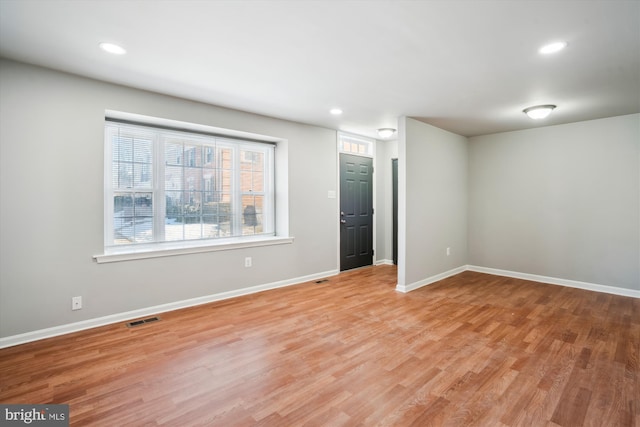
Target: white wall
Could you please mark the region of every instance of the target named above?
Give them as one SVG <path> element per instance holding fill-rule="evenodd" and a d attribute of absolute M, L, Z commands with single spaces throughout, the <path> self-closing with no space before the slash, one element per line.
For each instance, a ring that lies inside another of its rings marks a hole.
<path fill-rule="evenodd" d="M 327 199 L 327 190 L 337 190 L 336 131 L 246 113 L 105 83 L 1 59 L 0 68 L 0 338 L 163 304 L 297 278 L 338 272 L 338 199 Z M 408 289 L 426 283 L 429 279 L 467 264 L 640 290 L 640 114 L 467 139 L 409 118 L 400 118 L 397 142 L 377 142 L 377 255 L 377 260 L 391 260 L 391 158 L 399 158 L 399 251 L 398 284 Z M 103 128 L 106 109 L 142 114 L 273 136 L 287 140 L 288 161 L 290 234 L 296 238 L 293 244 L 96 265 L 92 258 L 103 250 Z M 84 309 L 71 312 L 71 296 L 84 296 Z M 253 256 L 253 268 L 243 268 L 244 256 Z"/>
<path fill-rule="evenodd" d="M 402 117 L 399 124 L 398 154 L 399 162 L 399 234 L 398 287 L 410 289 L 425 283 L 432 278 L 467 264 L 467 138 L 440 129 L 416 120 Z M 451 248 L 451 256 L 446 255 L 446 247 Z"/>
<path fill-rule="evenodd" d="M 337 199 L 327 199 L 327 190 L 336 190 L 336 131 L 284 121 L 100 82 L 2 59 L 0 63 L 0 273 L 0 338 L 172 302 L 317 274 L 337 272 Z M 272 136 L 288 140 L 289 196 L 290 235 L 296 238 L 293 244 L 103 264 L 96 264 L 91 257 L 103 252 L 103 182 L 104 118 L 107 109 L 196 123 Z M 71 296 L 84 296 L 84 309 L 71 312 Z M 244 268 L 244 256 L 253 256 L 253 268 Z"/>
<path fill-rule="evenodd" d="M 473 265 L 636 290 L 640 290 L 640 114 L 469 138 L 469 263 Z"/>

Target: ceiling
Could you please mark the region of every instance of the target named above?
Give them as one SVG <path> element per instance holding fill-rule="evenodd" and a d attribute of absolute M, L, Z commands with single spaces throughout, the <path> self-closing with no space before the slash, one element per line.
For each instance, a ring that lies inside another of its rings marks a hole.
<path fill-rule="evenodd" d="M 330 1 L 244 1 L 204 0 L 134 1 L 0 0 L 0 56 L 111 82 L 246 111 L 375 137 L 376 128 L 397 127 L 398 116 L 410 116 L 466 137 L 640 112 L 640 1 L 596 0 L 530 0 Z M 522 112 L 523 108 L 538 104 L 557 104 L 557 109 L 544 121 L 531 121 Z M 536 52 L 542 44 L 562 39 L 570 43 L 564 51 L 546 57 Z M 97 45 L 106 40 L 126 47 L 128 54 L 120 56 L 105 54 Z M 334 106 L 345 111 L 340 117 L 328 114 Z"/>

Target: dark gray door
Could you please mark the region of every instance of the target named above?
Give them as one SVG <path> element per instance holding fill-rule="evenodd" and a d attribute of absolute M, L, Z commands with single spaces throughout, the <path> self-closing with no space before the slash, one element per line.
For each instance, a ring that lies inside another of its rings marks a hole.
<path fill-rule="evenodd" d="M 340 266 L 341 271 L 373 264 L 373 207 L 372 196 L 373 172 L 372 159 L 348 154 L 340 154 Z"/>
<path fill-rule="evenodd" d="M 393 264 L 397 266 L 398 260 L 398 159 L 392 159 L 392 198 L 393 202 L 392 209 L 392 238 L 393 260 Z"/>

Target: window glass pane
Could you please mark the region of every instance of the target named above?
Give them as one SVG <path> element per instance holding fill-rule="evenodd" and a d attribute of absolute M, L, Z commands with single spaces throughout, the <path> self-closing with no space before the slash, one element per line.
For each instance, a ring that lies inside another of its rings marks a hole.
<path fill-rule="evenodd" d="M 113 168 L 117 171 L 117 175 L 114 176 L 113 186 L 120 189 L 131 188 L 133 187 L 133 163 L 115 163 Z"/>
<path fill-rule="evenodd" d="M 166 219 L 175 219 L 183 215 L 183 193 L 180 191 L 166 191 L 165 194 L 165 201 Z"/>
<path fill-rule="evenodd" d="M 189 144 L 185 144 L 184 149 L 184 162 L 185 166 L 190 167 L 202 167 L 202 146 L 196 146 Z"/>
<path fill-rule="evenodd" d="M 148 242 L 153 240 L 153 205 L 151 193 L 116 193 L 114 196 L 114 219 L 113 223 L 114 235 L 114 242 L 119 243 L 133 243 Z"/>
<path fill-rule="evenodd" d="M 265 191 L 264 180 L 264 173 L 260 171 L 254 171 L 252 175 L 252 190 L 255 192 L 260 192 L 260 193 Z"/>
<path fill-rule="evenodd" d="M 202 215 L 202 226 L 203 238 L 213 238 L 218 237 L 218 217 L 211 215 Z"/>
<path fill-rule="evenodd" d="M 363 137 L 360 137 L 343 134 L 339 134 L 338 139 L 339 142 L 338 145 L 340 152 L 349 153 L 366 156 L 373 156 L 373 141 Z"/>
<path fill-rule="evenodd" d="M 214 173 L 210 171 L 203 171 L 203 202 L 206 203 L 217 202 L 216 198 L 217 194 L 215 185 L 216 181 Z"/>
<path fill-rule="evenodd" d="M 257 234 L 262 232 L 262 219 L 261 221 L 263 202 L 263 196 L 258 196 L 251 195 L 242 197 L 243 219 L 242 235 L 250 235 Z"/>
<path fill-rule="evenodd" d="M 134 223 L 134 236 L 135 242 L 148 242 L 153 241 L 153 212 L 152 193 L 137 193 L 134 197 L 134 214 L 135 218 Z"/>
<path fill-rule="evenodd" d="M 215 168 L 215 161 L 217 156 L 214 155 L 216 150 L 215 147 L 209 146 L 205 146 L 204 148 L 203 167 L 208 168 Z"/>
<path fill-rule="evenodd" d="M 230 237 L 232 234 L 232 220 L 229 209 L 227 209 L 228 214 L 220 214 L 218 218 L 218 227 L 219 227 L 218 231 L 220 237 Z"/>
<path fill-rule="evenodd" d="M 177 241 L 184 240 L 183 235 L 183 226 L 181 222 L 173 224 L 167 224 L 165 231 L 165 241 Z"/>
<path fill-rule="evenodd" d="M 152 160 L 152 141 L 149 139 L 145 139 L 135 138 L 133 141 L 133 161 L 139 163 L 143 163 L 150 164 Z"/>
<path fill-rule="evenodd" d="M 182 180 L 183 172 L 183 168 L 180 166 L 165 166 L 165 191 L 178 190 L 183 190 L 183 178 Z"/>
<path fill-rule="evenodd" d="M 240 174 L 240 184 L 241 192 L 245 193 L 253 190 L 252 175 L 252 174 L 251 170 L 243 170 Z"/>
<path fill-rule="evenodd" d="M 219 203 L 211 201 L 208 201 L 203 203 L 202 214 L 206 216 L 217 216 L 219 212 Z M 207 197 L 206 192 L 203 196 Z"/>
<path fill-rule="evenodd" d="M 125 162 L 133 162 L 133 138 L 129 137 L 121 136 L 114 136 L 113 143 L 113 157 L 114 161 Z"/>
<path fill-rule="evenodd" d="M 264 166 L 264 156 L 263 152 L 242 150 L 241 153 L 241 173 L 240 177 L 241 181 L 240 186 L 240 190 L 242 193 L 253 192 L 260 192 L 264 191 L 264 178 L 263 174 Z"/>
<path fill-rule="evenodd" d="M 189 216 L 201 216 L 202 193 L 197 191 L 187 191 L 183 193 L 187 196 L 185 198 L 186 202 L 184 206 L 184 215 Z"/>
<path fill-rule="evenodd" d="M 222 169 L 228 170 L 232 168 L 233 164 L 233 153 L 231 149 L 227 148 L 222 148 L 220 151 L 221 157 L 221 161 L 219 167 L 224 168 Z"/>
<path fill-rule="evenodd" d="M 164 150 L 165 164 L 168 165 L 181 165 L 183 157 L 183 149 L 182 144 L 178 143 L 170 142 L 165 142 L 164 146 Z"/>
<path fill-rule="evenodd" d="M 185 182 L 184 190 L 193 191 L 201 191 L 202 187 L 202 169 L 198 168 L 190 168 L 184 167 L 184 184 Z"/>
<path fill-rule="evenodd" d="M 149 189 L 152 185 L 152 167 L 153 145 L 153 138 L 149 136 L 129 134 L 127 130 L 121 131 L 114 129 L 111 134 L 112 153 L 111 182 L 113 187 L 117 189 L 132 188 L 144 188 Z"/>
<path fill-rule="evenodd" d="M 260 152 L 254 152 L 253 154 L 252 169 L 254 171 L 263 171 L 264 169 L 265 158 L 264 153 Z"/>
<path fill-rule="evenodd" d="M 151 164 L 139 164 L 133 163 L 133 184 L 134 188 L 148 188 L 152 187 L 152 168 Z"/>
<path fill-rule="evenodd" d="M 174 215 L 165 217 L 165 240 L 170 241 L 183 240 L 184 224 L 184 218 L 182 215 L 172 216 Z"/>
<path fill-rule="evenodd" d="M 134 200 L 134 215 L 138 218 L 149 218 L 153 217 L 153 212 L 152 193 L 136 193 Z"/>
<path fill-rule="evenodd" d="M 200 223 L 200 217 L 195 218 L 191 217 L 188 217 L 184 227 L 184 240 L 191 240 L 198 239 L 202 238 L 202 227 Z"/>
<path fill-rule="evenodd" d="M 226 193 L 230 193 L 232 189 L 232 175 L 231 171 L 226 170 L 222 170 L 220 174 L 221 178 L 219 187 L 218 189 L 222 192 Z"/>
<path fill-rule="evenodd" d="M 132 236 L 133 232 L 134 212 L 133 208 L 134 204 L 132 194 L 115 193 L 113 197 L 114 214 L 113 219 L 113 228 L 114 234 L 113 238 L 116 243 L 129 243 L 133 241 Z"/>

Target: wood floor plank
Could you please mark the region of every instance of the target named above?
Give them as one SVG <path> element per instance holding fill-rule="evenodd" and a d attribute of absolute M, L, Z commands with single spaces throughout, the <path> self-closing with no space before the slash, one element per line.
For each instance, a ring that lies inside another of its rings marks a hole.
<path fill-rule="evenodd" d="M 407 294 L 396 293 L 396 267 L 377 266 L 342 273 L 321 283 L 312 282 L 160 314 L 161 321 L 134 328 L 112 325 L 0 350 L 0 403 L 69 403 L 72 426 L 482 426 L 603 426 L 638 427 L 640 420 L 640 300 L 467 271 Z"/>

